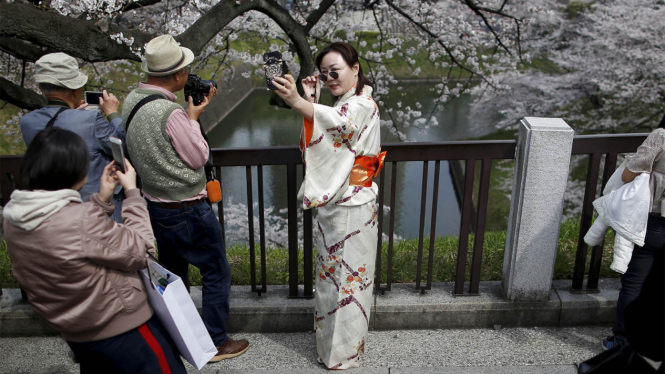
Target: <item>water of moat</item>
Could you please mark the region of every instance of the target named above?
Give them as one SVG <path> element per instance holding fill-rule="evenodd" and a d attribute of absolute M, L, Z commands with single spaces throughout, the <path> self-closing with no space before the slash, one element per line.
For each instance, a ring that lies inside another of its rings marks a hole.
<path fill-rule="evenodd" d="M 270 92 L 263 90 L 255 90 L 208 133 L 211 146 L 217 148 L 260 147 L 298 145 L 302 118 L 291 110 L 277 109 L 269 104 Z M 432 126 L 424 133 L 421 128 L 399 126 L 400 131 L 406 133 L 409 140 L 424 141 L 445 141 L 471 139 L 492 133 L 492 123 L 482 126 L 470 124 L 469 116 L 471 101 L 470 96 L 461 96 L 436 112 L 437 126 Z M 422 180 L 422 162 L 398 163 L 395 211 L 395 233 L 405 238 L 418 238 L 419 232 Z M 436 232 L 437 236 L 458 234 L 460 227 L 460 207 L 453 184 L 448 162 L 441 161 Z M 433 84 L 425 83 L 402 84 L 402 90 L 393 90 L 392 96 L 383 98 L 388 103 L 401 102 L 401 109 L 409 107 L 422 112 L 425 118 L 432 110 L 434 103 Z M 265 166 L 263 170 L 265 207 L 273 206 L 276 212 L 287 207 L 286 166 Z M 232 198 L 233 203 L 247 203 L 245 167 L 223 168 L 223 189 L 225 206 Z M 434 171 L 434 163 L 430 162 L 427 214 L 430 218 Z M 397 142 L 397 138 L 386 128 L 381 128 L 383 144 Z M 254 168 L 254 201 L 257 202 L 256 172 Z M 387 182 L 385 201 L 389 205 L 390 187 Z M 331 103 L 331 99 L 325 91 L 322 103 Z M 390 181 L 390 167 L 386 166 L 386 182 Z M 488 220 L 504 220 L 508 217 L 488 217 Z M 425 235 L 429 234 L 430 222 L 427 218 Z M 390 119 L 387 113 L 382 113 L 382 120 Z M 416 103 L 420 103 L 422 107 L 418 109 Z"/>

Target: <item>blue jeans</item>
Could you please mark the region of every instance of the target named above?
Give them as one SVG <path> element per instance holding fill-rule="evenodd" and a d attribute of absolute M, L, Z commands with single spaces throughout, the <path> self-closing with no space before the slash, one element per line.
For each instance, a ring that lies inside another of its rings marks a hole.
<path fill-rule="evenodd" d="M 199 269 L 202 276 L 202 299 L 203 321 L 215 345 L 220 346 L 226 343 L 228 338 L 226 324 L 229 314 L 229 302 L 231 279 L 230 267 L 228 263 L 220 224 L 209 204 L 205 200 L 193 206 L 174 209 L 160 207 L 148 201 L 148 208 L 154 233 L 157 243 L 158 257 L 160 262 L 163 266 L 182 278 L 188 287 L 188 265 L 191 264 Z"/>
<path fill-rule="evenodd" d="M 616 323 L 613 328 L 613 334 L 625 339 L 625 315 L 626 307 L 639 296 L 646 278 L 650 271 L 654 262 L 655 252 L 665 250 L 665 218 L 658 215 L 650 215 L 648 219 L 646 234 L 643 248 L 635 245 L 627 270 L 621 277 L 621 287 L 617 303 Z"/>
<path fill-rule="evenodd" d="M 114 194 L 112 200 L 115 206 L 115 209 L 111 217 L 115 222 L 122 223 L 122 218 L 121 214 L 122 208 L 122 203 L 124 199 L 124 191 L 119 192 L 121 193 Z"/>

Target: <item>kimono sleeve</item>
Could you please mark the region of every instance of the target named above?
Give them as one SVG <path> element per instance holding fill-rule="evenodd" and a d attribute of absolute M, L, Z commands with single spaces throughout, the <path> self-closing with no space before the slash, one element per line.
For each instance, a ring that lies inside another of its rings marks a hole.
<path fill-rule="evenodd" d="M 308 209 L 326 205 L 339 200 L 348 188 L 350 174 L 357 156 L 356 146 L 362 126 L 374 109 L 374 101 L 361 96 L 352 98 L 342 105 L 337 107 L 330 107 L 314 103 L 314 112 L 313 121 L 305 121 L 301 144 L 306 173 L 300 193 L 303 200 L 303 208 Z"/>

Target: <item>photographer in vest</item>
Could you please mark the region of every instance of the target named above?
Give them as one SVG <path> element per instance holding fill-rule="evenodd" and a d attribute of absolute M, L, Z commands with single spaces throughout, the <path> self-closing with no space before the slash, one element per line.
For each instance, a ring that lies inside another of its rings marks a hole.
<path fill-rule="evenodd" d="M 218 350 L 218 354 L 212 358 L 211 362 L 237 356 L 245 352 L 249 346 L 248 340 L 233 340 L 227 337 L 226 321 L 229 315 L 229 300 L 231 276 L 220 224 L 207 200 L 205 166 L 209 156 L 209 147 L 203 136 L 197 121 L 218 90 L 212 86 L 198 107 L 190 96 L 186 113 L 176 101 L 176 92 L 183 90 L 187 81 L 189 72 L 188 67 L 194 59 L 193 51 L 179 46 L 171 35 L 163 35 L 153 39 L 146 45 L 142 68 L 148 75 L 148 82 L 143 82 L 127 96 L 123 108 L 123 121 L 127 135 L 127 146 L 131 160 L 141 179 L 143 193 L 148 203 L 148 209 L 158 248 L 159 260 L 163 266 L 180 276 L 189 288 L 188 265 L 192 264 L 200 270 L 202 277 L 202 294 L 203 320 L 210 335 Z"/>
<path fill-rule="evenodd" d="M 68 129 L 83 138 L 88 147 L 90 156 L 90 166 L 88 170 L 88 182 L 80 189 L 81 199 L 85 202 L 93 194 L 100 190 L 100 180 L 104 169 L 113 159 L 109 137 L 118 137 L 124 142 L 125 136 L 121 119 L 118 113 L 119 101 L 113 94 L 109 94 L 104 90 L 99 107 L 106 117 L 96 110 L 82 110 L 88 105 L 83 102 L 83 89 L 88 79 L 87 75 L 80 71 L 76 59 L 64 53 L 51 53 L 43 56 L 35 62 L 35 81 L 48 101 L 47 106 L 28 113 L 21 118 L 20 127 L 26 146 L 30 145 L 37 133 L 50 126 Z M 123 196 L 119 185 L 113 196 L 115 210 L 110 218 L 122 224 L 121 211 Z"/>

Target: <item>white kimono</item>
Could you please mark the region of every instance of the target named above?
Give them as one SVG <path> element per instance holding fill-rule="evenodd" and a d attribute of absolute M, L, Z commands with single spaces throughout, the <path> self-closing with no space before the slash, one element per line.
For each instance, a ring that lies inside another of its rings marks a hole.
<path fill-rule="evenodd" d="M 372 88 L 366 86 L 360 95 L 355 95 L 355 87 L 341 97 L 333 107 L 315 104 L 313 122 L 306 121 L 301 138 L 301 146 L 306 173 L 299 195 L 303 202 L 304 209 L 318 208 L 318 226 L 313 228 L 320 233 L 317 243 L 316 287 L 315 298 L 315 329 L 319 361 L 332 369 L 345 369 L 359 366 L 359 361 L 365 350 L 372 298 L 378 234 L 378 218 L 376 200 L 378 189 L 375 182 L 368 187 L 350 185 L 350 176 L 357 156 L 377 156 L 380 152 L 379 109 L 371 96 Z"/>

